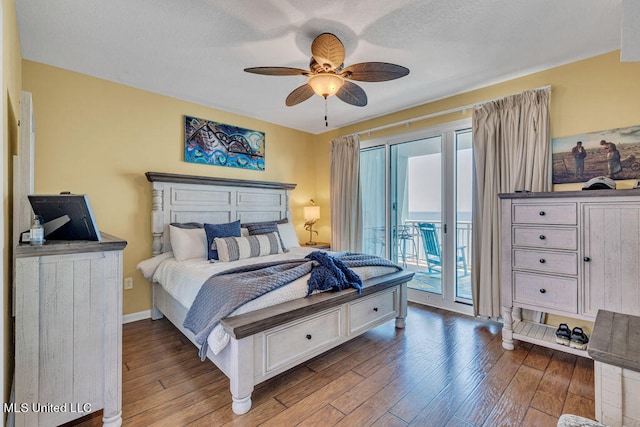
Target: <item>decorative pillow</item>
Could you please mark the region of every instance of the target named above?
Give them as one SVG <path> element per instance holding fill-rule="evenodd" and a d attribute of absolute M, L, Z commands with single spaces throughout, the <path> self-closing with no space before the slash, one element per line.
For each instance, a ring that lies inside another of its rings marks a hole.
<path fill-rule="evenodd" d="M 197 228 L 203 229 L 203 224 L 201 223 L 193 222 L 189 222 L 187 223 L 172 223 L 169 225 L 176 227 L 184 229 L 199 229 Z"/>
<path fill-rule="evenodd" d="M 267 222 L 261 223 L 248 224 L 247 227 L 250 235 L 259 235 L 271 233 L 276 233 L 277 235 L 283 251 L 286 252 L 288 251 L 286 247 L 282 241 L 281 237 L 279 233 L 278 226 L 275 222 Z"/>
<path fill-rule="evenodd" d="M 246 228 L 248 229 L 250 235 L 265 234 L 272 232 L 277 232 L 277 224 L 274 222 L 265 222 L 263 223 L 246 224 Z"/>
<path fill-rule="evenodd" d="M 241 259 L 264 256 L 283 252 L 279 240 L 278 233 L 272 233 L 257 235 L 251 235 L 247 237 L 236 237 L 214 238 L 218 249 L 219 260 L 223 262 L 235 261 Z"/>
<path fill-rule="evenodd" d="M 204 224 L 204 230 L 206 234 L 206 247 L 208 252 L 207 256 L 209 260 L 218 260 L 218 253 L 215 238 L 232 237 L 234 236 L 239 237 L 241 236 L 240 224 L 240 220 L 231 223 L 217 224 Z"/>
<path fill-rule="evenodd" d="M 161 254 L 152 257 L 152 258 L 139 262 L 136 266 L 137 270 L 141 271 L 145 279 L 151 282 L 154 274 L 160 264 L 166 259 L 171 257 L 175 257 L 172 251 L 168 252 L 165 252 Z"/>
<path fill-rule="evenodd" d="M 248 223 L 242 223 L 240 227 L 247 228 L 250 226 L 258 226 L 268 224 L 278 224 L 289 223 L 288 218 L 285 218 L 280 220 L 274 221 L 267 221 Z"/>
<path fill-rule="evenodd" d="M 241 237 L 245 237 L 249 236 L 249 232 L 248 228 L 244 227 L 241 227 Z"/>
<path fill-rule="evenodd" d="M 285 223 L 283 224 L 277 224 L 277 226 L 281 240 L 286 250 L 296 247 L 300 246 L 297 234 L 294 227 L 292 223 Z"/>
<path fill-rule="evenodd" d="M 203 228 L 182 228 L 174 225 L 170 225 L 169 230 L 171 247 L 175 258 L 178 261 L 182 261 L 193 258 L 207 258 L 207 237 Z"/>

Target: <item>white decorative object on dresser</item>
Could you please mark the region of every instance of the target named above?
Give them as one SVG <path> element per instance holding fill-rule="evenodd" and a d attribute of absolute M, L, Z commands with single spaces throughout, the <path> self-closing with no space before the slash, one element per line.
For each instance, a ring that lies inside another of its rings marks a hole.
<path fill-rule="evenodd" d="M 510 350 L 514 348 L 514 339 L 533 343 L 587 357 L 587 352 L 555 343 L 555 327 L 522 320 L 521 309 L 529 309 L 594 322 L 598 309 L 636 315 L 640 313 L 640 189 L 624 190 L 597 190 L 564 192 L 500 194 L 502 206 L 502 257 L 501 286 L 504 324 L 503 329 L 503 348 Z"/>
<path fill-rule="evenodd" d="M 104 234 L 101 242 L 79 241 L 48 241 L 43 246 L 17 245 L 15 252 L 15 318 L 16 326 L 15 361 L 15 407 L 27 409 L 15 413 L 15 426 L 50 426 L 62 424 L 103 408 L 103 426 L 121 426 L 122 406 L 121 381 L 122 355 L 122 252 L 127 243 L 120 239 Z"/>

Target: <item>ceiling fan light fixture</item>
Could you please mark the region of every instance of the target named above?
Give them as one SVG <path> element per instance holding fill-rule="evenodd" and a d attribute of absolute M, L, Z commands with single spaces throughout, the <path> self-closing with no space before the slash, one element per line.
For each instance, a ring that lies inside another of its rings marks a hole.
<path fill-rule="evenodd" d="M 344 46 L 336 35 L 329 33 L 322 33 L 312 41 L 311 50 L 312 55 L 309 65 L 310 70 L 287 67 L 257 67 L 245 68 L 245 72 L 265 75 L 280 76 L 304 76 L 308 78 L 307 82 L 293 90 L 286 98 L 285 105 L 290 107 L 312 98 L 314 93 L 325 99 L 325 117 L 327 108 L 327 98 L 334 95 L 343 102 L 354 106 L 363 107 L 367 105 L 367 97 L 365 91 L 351 80 L 366 82 L 382 82 L 403 77 L 409 74 L 409 69 L 399 65 L 383 62 L 363 62 L 344 67 L 345 52 Z"/>
<path fill-rule="evenodd" d="M 344 79 L 340 76 L 334 73 L 321 73 L 310 76 L 308 80 L 308 83 L 316 94 L 325 98 L 336 94 L 341 89 L 344 84 Z"/>

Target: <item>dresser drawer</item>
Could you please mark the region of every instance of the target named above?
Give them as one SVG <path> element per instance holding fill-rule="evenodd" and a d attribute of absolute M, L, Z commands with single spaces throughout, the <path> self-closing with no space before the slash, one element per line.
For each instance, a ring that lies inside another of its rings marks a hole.
<path fill-rule="evenodd" d="M 578 266 L 576 253 L 564 253 L 547 251 L 521 250 L 513 250 L 513 267 L 517 269 L 527 269 L 552 273 L 573 275 L 577 275 Z"/>
<path fill-rule="evenodd" d="M 577 279 L 573 278 L 565 278 L 532 273 L 514 272 L 513 279 L 514 277 L 514 301 L 526 304 L 533 305 L 542 309 L 546 308 L 558 310 L 568 313 L 577 313 Z"/>
<path fill-rule="evenodd" d="M 388 292 L 363 299 L 349 305 L 349 329 L 351 334 L 357 333 L 361 330 L 367 329 L 371 324 L 385 320 L 397 316 L 398 312 L 397 301 L 397 290 L 394 289 Z"/>
<path fill-rule="evenodd" d="M 561 228 L 563 227 L 549 228 L 513 227 L 513 246 L 523 246 L 539 248 L 558 249 L 577 250 L 577 245 L 578 237 L 576 228 Z"/>
<path fill-rule="evenodd" d="M 303 321 L 295 325 L 265 333 L 265 343 L 266 359 L 265 370 L 268 372 L 299 358 L 316 351 L 340 339 L 342 335 L 341 318 L 341 308 L 333 310 Z"/>
<path fill-rule="evenodd" d="M 573 225 L 577 225 L 577 207 L 576 203 L 558 203 L 554 204 L 514 204 L 512 214 L 513 223 L 524 224 L 542 224 Z"/>

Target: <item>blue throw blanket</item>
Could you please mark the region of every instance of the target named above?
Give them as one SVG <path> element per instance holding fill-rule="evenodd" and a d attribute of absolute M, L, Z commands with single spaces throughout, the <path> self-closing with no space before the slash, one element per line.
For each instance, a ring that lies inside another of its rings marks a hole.
<path fill-rule="evenodd" d="M 310 278 L 308 281 L 308 289 L 307 296 L 311 295 L 313 291 L 342 290 L 351 287 L 357 289 L 359 294 L 362 292 L 362 280 L 357 274 L 347 267 L 341 259 L 320 251 L 315 251 L 305 257 L 315 261 L 319 264 L 312 269 Z"/>
<path fill-rule="evenodd" d="M 362 279 L 348 267 L 372 266 L 376 265 L 393 267 L 400 271 L 402 268 L 386 259 L 370 255 L 346 252 L 332 255 L 319 251 L 314 251 L 303 259 L 297 259 L 249 265 L 229 270 L 213 275 L 205 281 L 188 312 L 183 325 L 195 334 L 195 341 L 201 346 L 199 354 L 202 360 L 205 360 L 208 347 L 207 338 L 216 325 L 225 317 L 244 304 L 310 273 L 307 296 L 315 291 L 340 290 L 352 287 L 362 291 Z"/>

